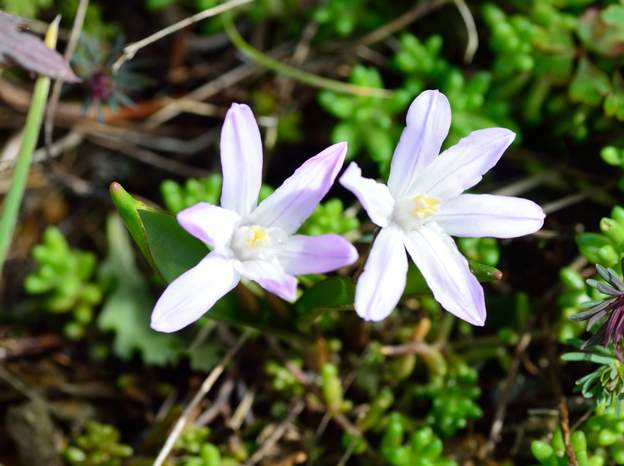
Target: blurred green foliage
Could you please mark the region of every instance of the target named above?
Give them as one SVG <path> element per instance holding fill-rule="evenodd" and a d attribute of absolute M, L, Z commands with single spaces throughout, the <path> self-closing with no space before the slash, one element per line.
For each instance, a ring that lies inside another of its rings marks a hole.
<path fill-rule="evenodd" d="M 406 420 L 398 413 L 393 413 L 388 417 L 386 427 L 380 445 L 380 452 L 384 459 L 392 466 L 455 466 L 457 462 L 443 456 L 443 442 L 427 427 L 417 429 L 407 438 Z"/>
<path fill-rule="evenodd" d="M 102 300 L 103 290 L 94 278 L 97 264 L 96 257 L 93 253 L 77 249 L 72 249 L 59 229 L 55 227 L 49 227 L 43 234 L 42 242 L 33 248 L 33 257 L 37 264 L 37 269 L 28 275 L 24 283 L 25 290 L 30 294 L 43 296 L 42 307 L 45 311 L 55 314 L 68 314 L 68 320 L 64 325 L 64 332 L 67 337 L 74 339 L 80 339 L 85 335 L 86 329 L 93 319 L 94 315 L 94 309 Z"/>
<path fill-rule="evenodd" d="M 69 465 L 74 466 L 121 466 L 126 458 L 130 457 L 133 452 L 131 447 L 120 442 L 120 435 L 117 429 L 110 425 L 91 421 L 87 424 L 84 432 L 74 439 L 71 445 L 64 449 L 64 456 Z"/>

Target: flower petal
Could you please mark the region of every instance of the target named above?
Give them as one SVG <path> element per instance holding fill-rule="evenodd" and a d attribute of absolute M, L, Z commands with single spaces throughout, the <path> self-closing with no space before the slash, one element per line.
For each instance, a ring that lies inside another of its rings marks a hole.
<path fill-rule="evenodd" d="M 294 276 L 286 274 L 280 265 L 271 262 L 259 260 L 238 262 L 237 269 L 241 275 L 250 280 L 254 281 L 267 291 L 277 295 L 287 301 L 293 302 L 296 298 L 297 280 Z"/>
<path fill-rule="evenodd" d="M 353 193 L 358 199 L 366 211 L 373 222 L 379 226 L 384 227 L 388 225 L 391 216 L 394 208 L 394 199 L 387 186 L 372 179 L 361 177 L 361 168 L 353 161 L 345 171 L 339 180 L 340 184 Z"/>
<path fill-rule="evenodd" d="M 344 238 L 335 234 L 325 234 L 327 235 L 312 236 L 296 235 L 289 238 L 283 248 L 278 253 L 278 257 L 287 274 L 296 275 L 327 273 L 352 264 L 357 260 L 358 256 L 357 250 Z"/>
<path fill-rule="evenodd" d="M 250 217 L 251 221 L 265 227 L 277 227 L 289 234 L 294 233 L 314 210 L 320 201 L 330 189 L 343 164 L 347 148 L 347 143 L 339 143 L 329 147 L 317 155 L 309 159 L 303 164 L 272 194 L 262 202 Z"/>
<path fill-rule="evenodd" d="M 373 321 L 379 321 L 385 319 L 397 305 L 404 291 L 408 266 L 407 257 L 403 243 L 403 234 L 401 230 L 393 226 L 381 229 L 372 246 L 364 269 L 357 282 L 355 301 L 355 309 L 359 316 L 366 320 Z"/>
<path fill-rule="evenodd" d="M 482 175 L 494 166 L 515 137 L 515 133 L 505 128 L 488 128 L 473 132 L 445 151 L 428 166 L 411 188 L 410 194 L 425 194 L 443 199 L 450 199 L 475 185 L 482 179 Z"/>
<path fill-rule="evenodd" d="M 428 90 L 421 93 L 412 103 L 407 113 L 406 124 L 394 153 L 392 160 L 388 186 L 395 198 L 400 198 L 409 192 L 411 187 L 423 168 L 430 164 L 439 153 L 444 140 L 448 134 L 451 122 L 451 111 L 449 103 L 445 95 L 436 90 Z"/>
<path fill-rule="evenodd" d="M 438 225 L 450 235 L 464 237 L 482 237 L 511 238 L 533 233 L 542 227 L 545 215 L 540 206 L 529 200 L 515 197 L 490 195 L 463 194 L 443 203 L 433 219 Z"/>
<path fill-rule="evenodd" d="M 223 177 L 221 200 L 222 207 L 238 212 L 243 217 L 247 215 L 256 207 L 261 184 L 263 158 L 260 132 L 252 111 L 247 105 L 234 103 L 229 109 L 222 129 L 220 146 Z"/>
<path fill-rule="evenodd" d="M 411 257 L 422 274 L 437 301 L 449 312 L 471 324 L 481 326 L 485 323 L 486 313 L 483 290 L 476 278 L 470 271 L 467 260 L 460 253 L 452 239 L 436 224 L 430 223 L 419 228 L 405 235 L 405 245 Z"/>
<path fill-rule="evenodd" d="M 240 278 L 231 261 L 215 253 L 210 253 L 194 267 L 190 269 L 175 280 L 167 287 L 155 305 L 151 318 L 151 326 L 154 330 L 162 332 L 174 332 L 183 328 L 197 320 L 205 313 L 222 297 L 237 285 Z"/>
<path fill-rule="evenodd" d="M 202 241 L 218 250 L 228 245 L 236 226 L 240 220 L 240 216 L 234 211 L 215 206 L 205 202 L 201 202 L 178 213 L 176 217 L 181 226 L 189 233 Z"/>

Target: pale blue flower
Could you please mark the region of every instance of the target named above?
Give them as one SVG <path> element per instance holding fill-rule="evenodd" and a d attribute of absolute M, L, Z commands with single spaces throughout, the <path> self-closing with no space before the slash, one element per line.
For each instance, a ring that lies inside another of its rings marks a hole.
<path fill-rule="evenodd" d="M 201 261 L 170 284 L 157 302 L 152 315 L 151 325 L 153 329 L 164 332 L 176 331 L 196 321 L 222 297 L 236 286 L 242 277 L 256 282 L 266 290 L 290 301 L 295 300 L 297 284 L 296 275 L 329 272 L 351 264 L 357 260 L 357 250 L 341 236 L 330 234 L 313 237 L 294 234 L 329 190 L 343 165 L 347 147 L 346 143 L 335 144 L 307 161 L 270 196 L 257 205 L 263 164 L 260 133 L 251 109 L 247 105 L 233 104 L 226 117 L 221 136 L 221 162 L 223 174 L 221 207 L 202 202 L 179 213 L 177 219 L 184 229 L 211 247 L 212 251 Z"/>
<path fill-rule="evenodd" d="M 340 179 L 340 183 L 355 194 L 374 223 L 381 227 L 372 247 L 366 264 L 357 284 L 355 306 L 357 313 L 366 320 L 378 321 L 387 317 L 396 306 L 404 291 L 408 266 L 406 250 L 424 277 L 436 300 L 449 312 L 474 325 L 483 325 L 486 318 L 483 289 L 469 269 L 468 262 L 458 250 L 451 236 L 511 238 L 536 232 L 543 226 L 544 213 L 538 205 L 526 199 L 483 194 L 461 194 L 481 181 L 483 175 L 496 164 L 516 135 L 505 128 L 492 128 L 475 131 L 439 155 L 440 148 L 449 131 L 452 114 L 447 98 L 438 91 L 425 91 L 416 98 L 409 108 L 406 127 L 394 152 L 387 186 L 361 176 L 361 171 L 355 162 L 351 164 Z"/>

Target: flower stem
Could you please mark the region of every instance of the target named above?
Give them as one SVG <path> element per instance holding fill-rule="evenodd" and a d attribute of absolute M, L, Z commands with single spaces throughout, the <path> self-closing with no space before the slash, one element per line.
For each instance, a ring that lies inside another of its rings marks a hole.
<path fill-rule="evenodd" d="M 32 100 L 25 124 L 21 143 L 10 188 L 4 200 L 4 206 L 0 218 L 0 273 L 4 263 L 16 225 L 21 204 L 26 186 L 33 153 L 37 143 L 43 118 L 45 112 L 46 102 L 50 86 L 50 81 L 48 77 L 40 76 L 35 83 Z M 60 16 L 50 24 L 45 37 L 45 44 L 53 50 L 56 46 Z"/>
<path fill-rule="evenodd" d="M 336 92 L 362 96 L 388 98 L 392 95 L 392 91 L 386 89 L 361 86 L 330 79 L 310 73 L 283 63 L 261 52 L 246 42 L 235 27 L 231 14 L 224 14 L 222 17 L 225 31 L 233 44 L 243 53 L 249 58 L 255 62 L 277 73 L 303 83 L 311 86 Z"/>

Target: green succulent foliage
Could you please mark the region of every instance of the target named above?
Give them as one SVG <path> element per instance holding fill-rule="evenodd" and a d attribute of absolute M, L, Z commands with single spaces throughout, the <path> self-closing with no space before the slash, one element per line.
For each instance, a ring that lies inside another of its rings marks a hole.
<path fill-rule="evenodd" d="M 414 96 L 428 88 L 437 88 L 447 96 L 453 112 L 450 131 L 446 144 L 451 145 L 474 130 L 496 126 L 503 126 L 517 130 L 517 126 L 509 116 L 509 104 L 503 100 L 492 97 L 492 73 L 480 70 L 467 80 L 460 68 L 452 64 L 441 56 L 443 43 L 442 36 L 434 35 L 422 41 L 412 34 L 406 33 L 401 36 L 399 48 L 393 59 L 395 67 L 406 77 L 403 87 L 409 95 Z"/>
<path fill-rule="evenodd" d="M 431 399 L 432 406 L 426 417 L 426 422 L 435 429 L 437 433 L 444 437 L 452 436 L 458 431 L 465 428 L 469 419 L 478 419 L 484 414 L 476 402 L 482 392 L 477 384 L 478 380 L 478 372 L 461 361 L 450 368 L 445 377 L 434 377 L 429 385 L 413 387 L 413 395 L 418 398 L 427 398 Z"/>
<path fill-rule="evenodd" d="M 85 431 L 73 440 L 72 444 L 64 450 L 64 456 L 69 465 L 74 466 L 121 466 L 124 460 L 132 455 L 133 451 L 131 447 L 120 442 L 120 434 L 113 426 L 96 422 L 89 422 L 86 426 Z"/>
<path fill-rule="evenodd" d="M 456 240 L 461 251 L 469 260 L 492 267 L 496 267 L 499 262 L 501 253 L 498 242 L 495 238 L 459 238 Z"/>
<path fill-rule="evenodd" d="M 624 464 L 624 414 L 613 407 L 609 407 L 603 404 L 598 404 L 593 413 L 571 436 L 571 443 L 578 461 L 579 465 L 597 466 L 610 465 L 614 464 L 619 465 Z M 543 465 L 568 465 L 568 460 L 565 449 L 565 445 L 561 431 L 557 429 L 552 435 L 551 441 L 536 440 L 532 442 L 531 449 L 535 458 Z"/>
<path fill-rule="evenodd" d="M 531 450 L 539 465 L 550 466 L 567 466 L 569 462 L 566 452 L 563 436 L 559 429 L 553 434 L 551 442 L 539 440 L 532 441 Z M 571 436 L 570 442 L 574 451 L 579 466 L 602 466 L 605 464 L 602 457 L 588 453 L 587 441 L 584 432 L 580 431 L 575 431 Z"/>
<path fill-rule="evenodd" d="M 597 454 L 603 457 L 607 463 L 613 463 L 619 465 L 624 464 L 624 414 L 618 411 L 613 407 L 607 407 L 604 405 L 598 405 L 594 414 L 585 422 L 581 428 L 585 433 L 587 437 L 587 442 L 590 447 L 596 449 Z"/>
<path fill-rule="evenodd" d="M 37 18 L 39 11 L 52 6 L 53 0 L 0 0 L 0 9 L 7 11 L 9 13 L 20 16 L 31 18 Z"/>
<path fill-rule="evenodd" d="M 454 466 L 458 463 L 453 460 L 443 456 L 443 441 L 435 435 L 431 428 L 425 427 L 415 430 L 407 439 L 407 422 L 403 416 L 398 413 L 393 413 L 388 416 L 379 451 L 384 459 L 392 466 Z"/>
<path fill-rule="evenodd" d="M 565 343 L 572 339 L 579 338 L 585 330 L 585 324 L 581 322 L 570 320 L 570 317 L 576 314 L 583 308 L 583 304 L 590 302 L 599 298 L 593 288 L 588 286 L 583 278 L 578 271 L 570 267 L 565 267 L 560 270 L 560 279 L 563 286 L 563 290 L 559 296 L 558 300 L 558 304 L 561 311 L 559 319 L 557 323 L 557 333 L 558 339 L 561 343 Z"/>
<path fill-rule="evenodd" d="M 341 37 L 349 37 L 358 29 L 364 28 L 368 29 L 379 24 L 383 17 L 381 16 L 379 11 L 375 11 L 374 6 L 369 1 L 363 0 L 327 0 L 313 11 L 313 20 L 320 25 L 332 30 L 337 35 Z"/>
<path fill-rule="evenodd" d="M 617 166 L 624 170 L 624 149 L 613 145 L 609 145 L 602 148 L 600 155 L 604 162 L 612 166 Z M 624 176 L 619 180 L 618 187 L 622 190 L 624 190 Z M 618 108 L 624 108 L 624 101 L 621 107 Z"/>
<path fill-rule="evenodd" d="M 508 13 L 492 2 L 485 4 L 482 9 L 482 16 L 490 30 L 489 46 L 496 56 L 493 69 L 496 77 L 496 87 L 499 94 L 506 98 L 523 96 L 523 115 L 529 123 L 538 123 L 549 117 L 560 120 L 556 131 L 569 134 L 578 139 L 585 139 L 592 129 L 604 129 L 610 126 L 609 119 L 621 120 L 624 116 L 621 105 L 624 99 L 624 88 L 617 64 L 614 60 L 624 45 L 624 27 L 620 19 L 624 11 L 624 6 L 611 2 L 602 8 L 580 9 L 591 2 L 556 1 L 552 0 L 532 0 L 525 3 L 518 13 Z"/>
<path fill-rule="evenodd" d="M 175 447 L 175 455 L 178 460 L 178 464 L 185 466 L 236 466 L 240 463 L 234 458 L 228 457 L 223 457 L 218 447 L 209 441 L 210 431 L 207 427 L 201 426 L 189 426 L 181 436 Z"/>
<path fill-rule="evenodd" d="M 338 234 L 346 234 L 355 230 L 359 227 L 359 222 L 354 212 L 345 212 L 341 199 L 333 198 L 319 205 L 308 219 L 304 222 L 299 231 L 301 234 L 312 235 L 317 235 L 333 233 Z"/>
<path fill-rule="evenodd" d="M 301 396 L 304 392 L 304 388 L 288 368 L 274 361 L 269 361 L 265 366 L 265 373 L 271 378 L 271 385 L 274 390 L 291 396 Z M 303 361 L 299 358 L 289 360 L 289 362 L 294 366 L 300 368 L 303 366 Z"/>
<path fill-rule="evenodd" d="M 182 184 L 172 180 L 166 180 L 161 183 L 160 188 L 162 198 L 166 208 L 173 213 L 177 213 L 200 202 L 207 202 L 218 206 L 220 197 L 222 181 L 222 176 L 216 173 L 204 178 L 189 178 Z M 273 188 L 267 185 L 262 185 L 260 190 L 259 201 L 263 200 L 273 192 Z"/>
<path fill-rule="evenodd" d="M 576 242 L 580 252 L 588 261 L 621 271 L 620 262 L 624 254 L 624 207 L 616 206 L 611 210 L 611 216 L 602 218 L 600 222 L 600 227 L 601 233 L 582 233 L 576 236 Z"/>
<path fill-rule="evenodd" d="M 582 361 L 596 364 L 598 367 L 588 374 L 577 380 L 575 385 L 577 389 L 585 398 L 594 399 L 600 404 L 619 409 L 624 398 L 624 365 L 615 353 L 614 348 L 596 345 L 579 352 L 570 352 L 562 355 L 562 360 L 578 362 Z"/>
<path fill-rule="evenodd" d="M 55 227 L 48 227 L 43 235 L 42 242 L 34 247 L 32 253 L 37 265 L 37 269 L 27 276 L 23 285 L 28 294 L 43 296 L 42 306 L 47 312 L 55 314 L 66 314 L 68 318 L 63 330 L 68 338 L 77 339 L 84 337 L 86 329 L 93 319 L 95 307 L 101 302 L 103 293 L 102 288 L 94 279 L 97 263 L 96 256 L 90 252 L 71 248 L 59 229 Z"/>
<path fill-rule="evenodd" d="M 382 172 L 387 172 L 394 148 L 398 140 L 400 128 L 392 122 L 394 117 L 406 108 L 413 95 L 404 90 L 398 90 L 389 98 L 369 96 L 353 96 L 327 91 L 319 92 L 318 100 L 321 107 L 338 119 L 339 123 L 334 127 L 331 137 L 333 142 L 348 141 L 349 148 L 347 156 L 351 158 L 363 152 L 367 153 L 373 161 L 379 165 Z M 350 83 L 357 85 L 375 88 L 384 88 L 383 82 L 379 71 L 375 68 L 358 65 L 353 68 L 350 75 Z"/>

